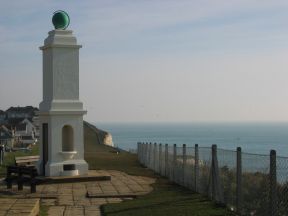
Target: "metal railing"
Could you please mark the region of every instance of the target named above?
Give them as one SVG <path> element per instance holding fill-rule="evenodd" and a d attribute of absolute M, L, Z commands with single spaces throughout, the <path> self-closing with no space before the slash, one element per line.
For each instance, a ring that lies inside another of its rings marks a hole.
<path fill-rule="evenodd" d="M 160 144 L 144 143 L 139 142 L 137 151 L 139 162 L 153 170 L 157 173 L 180 185 L 188 188 L 194 191 L 205 195 L 215 202 L 224 204 L 230 209 L 241 215 L 278 216 L 288 215 L 288 157 L 276 157 L 276 151 L 271 150 L 270 155 L 263 155 L 243 153 L 238 146 L 237 151 L 218 149 L 216 144 L 211 147 L 200 147 L 196 143 L 194 147 L 187 147 L 184 143 L 181 147 Z"/>

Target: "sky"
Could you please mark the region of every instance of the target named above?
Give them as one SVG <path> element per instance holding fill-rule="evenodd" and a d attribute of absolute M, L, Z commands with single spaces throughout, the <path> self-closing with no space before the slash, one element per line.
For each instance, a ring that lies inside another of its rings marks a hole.
<path fill-rule="evenodd" d="M 80 51 L 80 99 L 88 112 L 84 119 L 93 122 L 188 122 L 211 121 L 288 121 L 288 0 L 282 0 L 131 0 L 87 0 L 83 1 L 45 0 L 0 0 L 0 109 L 4 110 L 12 106 L 39 105 L 42 99 L 42 54 L 39 49 L 48 33 L 53 27 L 51 20 L 54 10 L 64 10 L 69 14 L 71 22 L 68 28 L 72 30 L 78 41 L 83 47 Z"/>

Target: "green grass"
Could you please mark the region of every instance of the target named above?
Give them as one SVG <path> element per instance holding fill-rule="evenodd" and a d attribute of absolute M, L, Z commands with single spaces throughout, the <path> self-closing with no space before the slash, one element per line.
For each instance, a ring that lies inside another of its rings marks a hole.
<path fill-rule="evenodd" d="M 48 211 L 49 207 L 47 206 L 40 205 L 39 214 L 39 216 L 47 216 L 48 215 Z"/>
<path fill-rule="evenodd" d="M 195 216 L 223 216 L 228 215 L 234 215 L 226 209 L 222 207 L 218 206 L 201 195 L 192 192 L 184 188 L 177 185 L 171 183 L 165 179 L 161 178 L 158 178 L 156 183 L 153 186 L 155 190 L 151 193 L 133 200 L 115 204 L 110 204 L 102 206 L 103 215 L 112 216 L 130 216 L 144 216 L 148 215 L 155 216 L 161 215 L 170 216 L 184 215 Z"/>
<path fill-rule="evenodd" d="M 109 146 L 103 145 L 99 145 L 97 141 L 98 140 L 97 135 L 94 130 L 88 127 L 83 127 L 85 128 L 84 132 L 85 154 L 84 156 L 89 165 L 89 169 L 96 169 L 117 170 L 122 171 L 132 175 L 153 176 L 153 172 L 147 169 L 143 169 L 137 159 L 137 155 L 128 153 L 129 152 L 121 151 L 118 155 L 116 149 Z"/>
<path fill-rule="evenodd" d="M 135 154 L 131 154 L 127 152 L 121 152 L 117 155 L 115 149 L 108 146 L 100 145 L 96 144 L 96 135 L 92 128 L 85 128 L 85 159 L 89 164 L 90 169 L 96 169 L 119 170 L 127 173 L 131 175 L 138 175 L 152 177 L 157 179 L 155 184 L 153 184 L 154 191 L 149 194 L 136 199 L 115 204 L 109 204 L 102 206 L 102 211 L 104 215 L 111 216 L 143 216 L 155 216 L 159 215 L 172 216 L 182 215 L 201 216 L 232 216 L 233 214 L 225 208 L 218 206 L 201 195 L 192 192 L 185 188 L 179 186 L 168 181 L 168 180 L 157 175 L 152 171 L 140 165 Z"/>

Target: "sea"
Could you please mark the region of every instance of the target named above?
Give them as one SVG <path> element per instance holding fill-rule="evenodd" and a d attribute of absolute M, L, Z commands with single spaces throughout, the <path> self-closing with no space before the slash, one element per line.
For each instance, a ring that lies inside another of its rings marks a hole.
<path fill-rule="evenodd" d="M 188 146 L 193 146 L 197 144 L 201 147 L 211 147 L 212 144 L 217 144 L 218 148 L 230 150 L 236 150 L 237 147 L 241 147 L 243 152 L 247 153 L 269 155 L 271 149 L 276 150 L 278 156 L 288 157 L 288 122 L 252 123 L 245 123 L 241 122 L 229 123 L 210 123 L 206 122 L 196 123 L 105 123 L 101 122 L 99 123 L 94 123 L 95 126 L 112 134 L 114 145 L 115 146 L 125 150 L 133 150 L 137 149 L 137 142 L 147 142 L 167 144 L 176 144 L 180 146 L 185 143 Z"/>

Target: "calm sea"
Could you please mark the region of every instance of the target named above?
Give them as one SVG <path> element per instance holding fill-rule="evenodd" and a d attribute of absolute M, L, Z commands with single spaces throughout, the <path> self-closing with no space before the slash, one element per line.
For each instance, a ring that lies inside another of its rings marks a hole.
<path fill-rule="evenodd" d="M 202 147 L 207 147 L 213 144 L 217 144 L 219 148 L 235 150 L 237 146 L 242 147 L 242 152 L 261 154 L 268 154 L 271 149 L 276 150 L 279 156 L 288 156 L 288 123 L 164 123 L 96 123 L 95 125 L 99 128 L 107 131 L 112 134 L 114 145 L 126 150 L 137 148 L 137 142 L 152 142 L 174 144 L 181 145 L 185 143 L 189 146 L 193 146 L 197 143 Z"/>

